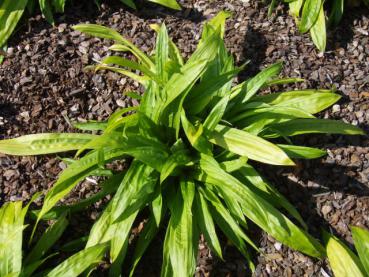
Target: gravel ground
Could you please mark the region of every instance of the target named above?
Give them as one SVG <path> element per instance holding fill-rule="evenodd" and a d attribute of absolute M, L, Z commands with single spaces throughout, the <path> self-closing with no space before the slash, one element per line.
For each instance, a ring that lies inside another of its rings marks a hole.
<path fill-rule="evenodd" d="M 75 131 L 69 122 L 106 119 L 116 108 L 137 104 L 133 100 L 125 97 L 122 92 L 141 89 L 138 84 L 114 73 L 102 73 L 94 74 L 82 71 L 84 67 L 109 54 L 108 47 L 110 42 L 88 37 L 74 31 L 69 27 L 79 22 L 94 22 L 115 28 L 146 52 L 150 52 L 155 42 L 154 33 L 148 24 L 166 22 L 170 35 L 185 55 L 189 55 L 195 49 L 203 22 L 223 9 L 233 11 L 233 17 L 227 22 L 226 43 L 239 64 L 251 60 L 246 70 L 240 76 L 241 80 L 253 75 L 266 66 L 278 61 L 284 61 L 283 76 L 300 77 L 307 80 L 302 84 L 277 88 L 272 90 L 302 88 L 330 88 L 334 85 L 343 96 L 339 103 L 319 116 L 326 118 L 340 119 L 361 127 L 368 133 L 369 77 L 369 24 L 368 11 L 362 8 L 348 10 L 339 28 L 331 32 L 328 38 L 328 51 L 323 55 L 317 52 L 307 35 L 299 35 L 293 20 L 282 6 L 278 7 L 272 18 L 267 18 L 267 8 L 258 1 L 220 1 L 196 0 L 182 2 L 184 10 L 175 12 L 143 2 L 139 11 L 129 10 L 115 1 L 103 5 L 98 11 L 93 4 L 87 5 L 75 4 L 67 9 L 66 14 L 57 19 L 58 24 L 53 28 L 37 15 L 25 23 L 9 43 L 8 57 L 0 67 L 0 138 L 8 138 L 30 133 Z M 302 162 L 294 169 L 282 169 L 266 166 L 259 166 L 265 175 L 299 210 L 308 224 L 311 233 L 317 237 L 321 237 L 321 227 L 327 228 L 351 244 L 349 225 L 357 225 L 369 228 L 369 137 L 321 136 L 310 136 L 293 139 L 297 143 L 330 149 L 327 157 L 321 160 Z M 27 200 L 37 191 L 45 191 L 52 186 L 58 174 L 65 166 L 56 156 L 36 157 L 13 157 L 0 155 L 0 203 L 11 200 Z M 326 261 L 317 261 L 281 245 L 265 234 L 255 229 L 254 238 L 265 252 L 264 256 L 254 256 L 257 267 L 254 276 L 323 276 L 332 275 Z M 202 239 L 199 248 L 197 276 L 249 276 L 244 259 L 224 240 L 225 263 L 214 258 Z M 159 237 L 137 271 L 137 276 L 158 276 L 161 256 L 159 245 L 163 238 Z M 96 219 L 103 203 L 99 203 L 73 220 L 69 233 L 85 234 L 90 224 Z M 93 179 L 89 179 L 77 187 L 64 202 L 72 202 L 91 195 L 98 189 Z M 104 275 L 102 266 L 99 275 Z"/>

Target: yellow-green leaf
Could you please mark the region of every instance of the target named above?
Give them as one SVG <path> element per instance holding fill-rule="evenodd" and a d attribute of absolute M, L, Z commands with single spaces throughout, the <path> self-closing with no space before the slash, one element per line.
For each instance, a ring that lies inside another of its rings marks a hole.
<path fill-rule="evenodd" d="M 369 275 L 369 231 L 363 228 L 359 227 L 353 227 L 355 226 L 351 227 L 353 239 L 354 241 L 355 247 L 357 251 L 362 264 L 368 275 Z"/>
<path fill-rule="evenodd" d="M 13 155 L 37 155 L 64 152 L 73 150 L 77 150 L 93 139 L 98 136 L 90 134 L 66 133 L 65 134 L 59 133 L 45 133 L 43 134 L 37 134 L 27 135 L 16 138 L 4 140 L 0 140 L 0 152 L 3 153 Z"/>
<path fill-rule="evenodd" d="M 311 27 L 310 32 L 313 41 L 317 48 L 322 52 L 324 52 L 326 47 L 326 22 L 325 18 L 323 5 L 322 4 L 319 14 L 318 18 L 314 25 Z"/>
<path fill-rule="evenodd" d="M 363 270 L 359 260 L 357 256 L 346 246 L 336 238 L 328 234 L 325 235 L 328 236 L 326 247 L 327 254 L 329 262 L 335 277 L 364 277 L 366 276 Z"/>
<path fill-rule="evenodd" d="M 14 30 L 24 11 L 26 7 L 28 0 L 2 0 L 0 6 L 0 47 L 4 46 L 6 42 Z"/>
<path fill-rule="evenodd" d="M 250 159 L 265 163 L 279 165 L 294 165 L 294 163 L 278 146 L 255 135 L 249 133 L 245 131 L 220 125 L 218 125 L 213 132 L 209 132 L 208 137 L 209 141 L 222 147 L 234 153 L 239 155 L 248 157 Z"/>

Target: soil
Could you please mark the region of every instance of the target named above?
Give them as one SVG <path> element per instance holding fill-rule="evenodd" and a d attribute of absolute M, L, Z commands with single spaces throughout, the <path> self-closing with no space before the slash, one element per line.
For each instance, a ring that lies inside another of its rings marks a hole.
<path fill-rule="evenodd" d="M 155 35 L 148 25 L 165 22 L 174 41 L 186 56 L 193 52 L 199 37 L 203 22 L 223 9 L 231 11 L 234 15 L 228 20 L 225 40 L 229 49 L 234 55 L 238 64 L 251 60 L 245 71 L 240 74 L 240 80 L 250 77 L 266 66 L 279 61 L 284 63 L 283 76 L 304 78 L 307 82 L 276 88 L 272 90 L 292 90 L 296 88 L 330 88 L 334 85 L 342 96 L 340 102 L 321 114 L 322 118 L 340 119 L 361 127 L 368 133 L 369 107 L 369 12 L 364 8 L 352 8 L 347 11 L 340 26 L 328 34 L 328 51 L 324 55 L 317 52 L 308 35 L 301 35 L 296 28 L 295 23 L 284 6 L 278 6 L 272 17 L 267 18 L 267 7 L 260 1 L 219 1 L 195 0 L 182 2 L 183 11 L 173 11 L 145 2 L 139 3 L 139 11 L 132 11 L 116 1 L 105 3 L 98 10 L 91 1 L 70 4 L 64 15 L 56 16 L 57 23 L 54 28 L 37 15 L 24 22 L 9 43 L 8 56 L 0 67 L 0 139 L 33 133 L 48 132 L 74 132 L 71 121 L 104 120 L 117 108 L 138 104 L 122 92 L 141 89 L 138 84 L 117 74 L 109 72 L 92 73 L 83 71 L 84 67 L 110 54 L 108 47 L 110 42 L 82 35 L 71 28 L 74 24 L 84 22 L 103 24 L 116 29 L 146 52 L 151 52 L 155 42 Z M 281 191 L 299 210 L 309 227 L 309 232 L 320 238 L 322 228 L 328 229 L 351 245 L 350 225 L 357 225 L 369 228 L 369 140 L 367 136 L 310 136 L 293 139 L 296 143 L 328 149 L 328 156 L 320 160 L 299 162 L 296 168 L 279 168 L 268 166 L 259 166 L 265 177 Z M 4 201 L 27 200 L 37 191 L 47 191 L 55 181 L 58 174 L 66 165 L 54 155 L 39 157 L 16 157 L 0 155 L 0 206 Z M 310 258 L 283 246 L 258 229 L 253 237 L 266 255 L 253 254 L 256 267 L 255 276 L 332 276 L 328 263 Z M 224 241 L 225 262 L 213 257 L 203 240 L 200 241 L 196 276 L 247 276 L 251 275 L 242 256 L 230 245 Z M 104 204 L 100 202 L 72 219 L 71 226 L 63 239 L 67 242 L 71 237 L 86 234 Z M 160 269 L 162 237 L 150 249 L 137 270 L 137 276 L 158 276 Z M 95 179 L 89 179 L 78 186 L 63 202 L 73 202 L 89 196 L 98 190 Z M 104 276 L 104 265 L 94 274 Z"/>

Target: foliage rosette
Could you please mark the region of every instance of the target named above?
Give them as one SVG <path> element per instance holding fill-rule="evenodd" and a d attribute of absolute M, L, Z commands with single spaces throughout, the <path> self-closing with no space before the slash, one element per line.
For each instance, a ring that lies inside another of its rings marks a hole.
<path fill-rule="evenodd" d="M 90 35 L 115 41 L 110 50 L 131 53 L 136 59 L 130 60 L 117 55 L 107 57 L 95 66 L 95 70 L 111 70 L 127 76 L 140 83 L 145 89 L 143 94 L 128 93 L 140 101 L 138 106 L 118 110 L 105 122 L 91 122 L 75 124 L 78 129 L 98 131 L 98 135 L 89 133 L 49 134 L 30 135 L 0 142 L 0 152 L 16 155 L 32 155 L 76 150 L 77 154 L 45 197 L 42 209 L 36 212 L 37 221 L 53 218 L 65 212 L 73 213 L 109 194 L 114 195 L 92 228 L 85 249 L 109 243 L 110 272 L 112 276 L 119 275 L 126 255 L 131 229 L 140 214 L 148 215 L 135 247 L 130 274 L 133 275 L 136 266 L 150 243 L 161 228 L 166 230 L 163 252 L 162 276 L 192 276 L 195 270 L 199 236 L 203 234 L 211 250 L 222 259 L 222 248 L 217 234 L 222 231 L 231 243 L 243 254 L 252 271 L 254 266 L 250 255 L 251 251 L 259 251 L 257 244 L 246 234 L 251 221 L 282 243 L 305 254 L 319 258 L 324 257 L 325 251 L 319 242 L 308 234 L 306 225 L 296 209 L 271 185 L 262 178 L 251 163 L 257 162 L 282 166 L 294 166 L 293 158 L 310 159 L 322 157 L 326 152 L 315 148 L 293 145 L 290 137 L 310 133 L 325 133 L 355 135 L 364 134 L 359 128 L 339 121 L 317 119 L 313 114 L 320 112 L 339 100 L 340 96 L 329 90 L 297 90 L 258 96 L 257 91 L 272 85 L 293 83 L 303 80 L 291 78 L 278 78 L 282 65 L 277 63 L 265 69 L 254 77 L 237 85 L 232 82 L 243 67 L 236 67 L 233 58 L 227 51 L 223 39 L 228 12 L 221 12 L 205 24 L 198 46 L 194 53 L 185 61 L 169 36 L 165 24 L 152 26 L 157 33 L 156 47 L 153 55 L 148 56 L 117 32 L 106 27 L 90 24 L 76 25 L 75 29 Z M 89 176 L 108 176 L 99 194 L 71 206 L 56 206 L 80 181 Z M 130 165 L 125 172 L 115 173 L 106 169 L 106 165 L 115 160 L 126 160 Z"/>

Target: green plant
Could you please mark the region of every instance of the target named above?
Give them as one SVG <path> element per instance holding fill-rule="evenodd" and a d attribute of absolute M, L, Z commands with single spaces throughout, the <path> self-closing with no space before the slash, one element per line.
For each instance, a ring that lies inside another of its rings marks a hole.
<path fill-rule="evenodd" d="M 64 13 L 64 8 L 67 0 L 2 0 L 0 3 L 0 48 L 6 45 L 7 41 L 15 29 L 25 10 L 28 10 L 29 13 L 33 13 L 35 9 L 37 2 L 39 3 L 39 7 L 42 13 L 45 18 L 49 23 L 54 25 L 53 13 Z M 181 8 L 175 0 L 147 0 L 173 9 L 179 10 Z M 133 0 L 119 0 L 123 3 L 132 8 L 136 9 L 136 5 L 134 4 Z M 101 1 L 95 0 L 96 4 Z"/>
<path fill-rule="evenodd" d="M 66 213 L 62 214 L 52 225 L 47 228 L 40 238 L 27 253 L 23 259 L 22 247 L 23 241 L 23 230 L 27 227 L 24 223 L 29 204 L 22 209 L 22 201 L 5 203 L 0 209 L 0 276 L 15 277 L 19 276 L 24 277 L 32 276 L 45 261 L 58 254 L 56 253 L 52 254 L 45 257 L 45 255 L 60 237 L 68 225 L 68 221 L 66 217 Z M 98 262 L 102 259 L 108 245 L 106 244 L 98 244 L 96 246 L 80 251 L 64 261 L 54 269 L 44 270 L 42 276 L 77 276 L 90 267 Z M 35 199 L 39 195 L 35 195 Z"/>
<path fill-rule="evenodd" d="M 91 247 L 100 243 L 110 242 L 111 275 L 118 275 L 126 254 L 130 231 L 139 213 L 149 215 L 137 242 L 132 262 L 131 275 L 143 254 L 160 227 L 167 226 L 164 244 L 162 276 L 190 276 L 194 273 L 199 234 L 203 233 L 209 246 L 215 254 L 222 258 L 222 253 L 217 234 L 218 227 L 246 258 L 252 270 L 253 266 L 248 247 L 260 251 L 246 233 L 249 220 L 286 245 L 314 257 L 322 258 L 325 254 L 322 245 L 307 233 L 307 228 L 297 210 L 272 186 L 264 181 L 248 160 L 275 165 L 294 166 L 293 158 L 313 159 L 323 156 L 326 152 L 319 149 L 294 145 L 289 137 L 310 133 L 326 133 L 356 135 L 363 133 L 359 128 L 339 121 L 317 119 L 312 115 L 334 104 L 341 97 L 330 90 L 311 90 L 291 91 L 260 96 L 255 95 L 262 88 L 273 85 L 302 81 L 298 79 L 277 79 L 282 67 L 280 63 L 274 64 L 250 79 L 233 87 L 233 80 L 243 67 L 236 67 L 223 42 L 225 21 L 229 14 L 222 12 L 205 24 L 197 49 L 186 62 L 168 35 L 166 26 L 151 26 L 158 32 L 155 53 L 149 57 L 114 30 L 102 26 L 90 24 L 76 25 L 75 29 L 93 36 L 114 40 L 111 50 L 130 52 L 136 57 L 137 62 L 116 55 L 104 58 L 95 70 L 111 70 L 126 75 L 142 84 L 145 89 L 143 96 L 133 93 L 128 94 L 140 100 L 139 106 L 118 110 L 105 122 L 80 123 L 75 126 L 83 130 L 101 130 L 100 135 L 74 133 L 64 134 L 38 134 L 0 141 L 0 152 L 15 155 L 38 155 L 76 150 L 78 159 L 71 161 L 51 190 L 46 194 L 42 210 L 35 212 L 38 220 L 47 219 L 66 211 L 73 212 L 106 195 L 107 190 L 94 198 L 72 206 L 54 206 L 82 180 L 88 176 L 102 174 L 107 164 L 115 160 L 125 160 L 131 164 L 126 171 L 110 177 L 107 181 L 115 194 L 91 230 L 86 247 Z M 133 71 L 141 71 L 141 76 Z"/>
<path fill-rule="evenodd" d="M 349 276 L 362 277 L 369 276 L 369 232 L 363 228 L 352 226 L 351 229 L 354 242 L 358 255 L 357 257 L 343 242 L 342 243 L 339 239 L 328 233 L 323 233 L 326 241 L 326 249 L 329 262 L 335 276 L 338 277 L 351 277 Z"/>
<path fill-rule="evenodd" d="M 305 33 L 310 32 L 311 37 L 315 45 L 320 51 L 324 52 L 326 47 L 326 26 L 333 27 L 339 23 L 343 15 L 345 6 L 345 0 L 332 0 L 328 1 L 318 0 L 294 0 L 290 1 L 286 0 L 289 6 L 290 14 L 295 17 L 300 32 Z M 269 14 L 270 16 L 273 9 L 276 4 L 277 0 L 272 0 L 269 9 Z M 361 0 L 365 5 L 369 6 L 369 0 Z M 329 15 L 326 21 L 326 14 L 330 14 Z M 351 0 L 349 2 L 355 2 Z M 329 6 L 329 9 L 326 7 Z"/>

